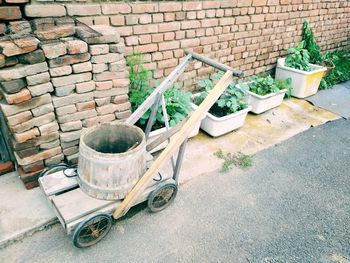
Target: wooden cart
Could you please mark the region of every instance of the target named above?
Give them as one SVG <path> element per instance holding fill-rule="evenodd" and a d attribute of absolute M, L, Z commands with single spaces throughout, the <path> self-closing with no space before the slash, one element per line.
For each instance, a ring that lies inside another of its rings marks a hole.
<path fill-rule="evenodd" d="M 192 52 L 186 52 L 187 56 L 153 92 L 135 112 L 125 122 L 129 124 L 135 124 L 148 109 L 152 107 L 151 114 L 145 132 L 147 140 L 155 119 L 157 109 L 161 104 L 166 125 L 168 131 L 154 141 L 148 144 L 146 149 L 149 152 L 163 142 L 171 138 L 168 145 L 155 160 L 149 154 L 148 168 L 145 173 L 123 200 L 108 201 L 93 198 L 82 191 L 75 177 L 77 169 L 63 163 L 46 168 L 41 174 L 39 181 L 40 186 L 53 208 L 58 218 L 68 235 L 72 235 L 73 244 L 80 248 L 87 247 L 95 244 L 106 236 L 112 226 L 112 218 L 117 219 L 126 214 L 131 207 L 147 200 L 149 209 L 153 212 L 161 211 L 174 201 L 177 191 L 178 179 L 188 136 L 193 128 L 202 118 L 225 90 L 235 77 L 242 77 L 242 72 Z M 226 72 L 199 107 L 183 122 L 170 129 L 167 116 L 163 93 L 172 86 L 193 59 L 198 60 L 219 70 Z M 171 160 L 173 171 L 171 175 L 160 174 L 161 165 Z"/>

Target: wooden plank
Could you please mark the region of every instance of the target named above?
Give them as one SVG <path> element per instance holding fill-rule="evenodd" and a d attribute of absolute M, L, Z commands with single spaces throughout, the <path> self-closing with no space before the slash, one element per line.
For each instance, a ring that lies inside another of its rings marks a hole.
<path fill-rule="evenodd" d="M 162 94 L 164 92 L 177 80 L 178 76 L 182 74 L 191 60 L 192 56 L 190 54 L 185 57 L 185 58 L 168 76 L 146 99 L 135 111 L 126 121 L 126 123 L 131 124 L 135 124 L 143 115 L 153 104 L 157 98 L 158 94 Z"/>
<path fill-rule="evenodd" d="M 206 64 L 222 71 L 231 71 L 234 76 L 239 77 L 243 77 L 244 73 L 242 71 L 233 69 L 233 68 L 221 63 L 194 52 L 188 51 L 186 49 L 185 53 L 192 56 L 193 58 L 202 62 Z"/>
<path fill-rule="evenodd" d="M 110 201 L 102 200 L 91 197 L 83 192 L 80 188 L 76 189 L 63 194 L 52 197 L 52 202 L 56 209 L 59 213 L 66 224 L 80 218 L 85 215 L 87 215 L 94 212 L 117 201 Z"/>
<path fill-rule="evenodd" d="M 157 188 L 157 184 L 160 182 L 153 182 L 153 184 L 144 191 L 139 197 L 134 204 L 135 205 L 136 205 L 143 202 L 147 200 L 150 193 Z M 65 228 L 68 235 L 70 235 L 74 230 L 77 226 L 79 224 L 93 214 L 89 214 L 84 216 L 83 216 L 78 219 L 71 222 L 65 225 Z M 116 202 L 102 208 L 95 212 L 102 212 L 110 214 L 119 206 L 121 202 L 120 201 L 116 201 Z M 173 179 L 169 178 L 163 178 L 164 180 L 162 181 L 173 181 Z"/>
<path fill-rule="evenodd" d="M 78 181 L 77 183 L 76 177 L 66 177 L 63 172 L 63 170 L 50 174 L 44 176 L 39 178 L 39 184 L 45 195 L 49 197 L 56 194 L 72 189 L 78 186 Z"/>
<path fill-rule="evenodd" d="M 155 161 L 150 168 L 138 182 L 129 193 L 121 204 L 116 210 L 113 214 L 113 218 L 118 218 L 124 215 L 130 208 L 137 199 L 139 195 L 143 192 L 149 183 L 152 179 L 153 175 L 157 173 L 160 169 L 163 164 L 173 155 L 176 150 L 188 137 L 190 133 L 194 127 L 202 118 L 217 100 L 233 80 L 233 71 L 227 71 L 211 91 L 202 103 L 190 117 L 183 126 L 177 134 L 175 134 L 173 138 L 169 144 L 159 156 Z"/>

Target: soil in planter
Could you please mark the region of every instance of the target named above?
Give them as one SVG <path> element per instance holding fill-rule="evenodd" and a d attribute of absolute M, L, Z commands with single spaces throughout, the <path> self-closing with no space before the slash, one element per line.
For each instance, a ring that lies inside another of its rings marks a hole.
<path fill-rule="evenodd" d="M 230 111 L 228 107 L 223 107 L 225 108 L 220 107 L 216 104 L 215 104 L 210 108 L 209 113 L 218 118 L 226 116 L 234 113 L 230 112 Z M 245 107 L 241 107 L 243 108 L 239 108 L 236 112 L 240 111 L 241 110 L 245 109 Z"/>

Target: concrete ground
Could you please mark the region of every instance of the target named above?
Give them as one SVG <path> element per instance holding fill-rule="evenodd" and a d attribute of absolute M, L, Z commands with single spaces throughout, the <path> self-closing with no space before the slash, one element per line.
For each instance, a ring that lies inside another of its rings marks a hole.
<path fill-rule="evenodd" d="M 107 237 L 95 246 L 82 250 L 73 247 L 69 239 L 59 225 L 35 234 L 0 251 L 0 262 L 233 262 L 350 262 L 350 206 L 350 179 L 349 175 L 350 161 L 350 121 L 339 120 L 311 129 L 267 150 L 257 153 L 254 158 L 254 165 L 248 170 L 234 169 L 227 173 L 214 172 L 194 179 L 181 187 L 174 203 L 164 211 L 152 215 L 141 206 L 131 212 L 126 220 L 122 220 L 116 223 Z"/>
<path fill-rule="evenodd" d="M 181 184 L 190 180 L 200 175 L 214 172 L 220 169 L 221 161 L 212 154 L 219 149 L 231 152 L 236 152 L 241 151 L 247 154 L 253 154 L 283 141 L 314 126 L 317 126 L 333 120 L 339 119 L 341 117 L 330 112 L 314 106 L 304 100 L 294 99 L 284 100 L 281 106 L 260 115 L 249 114 L 246 120 L 245 125 L 236 131 L 214 139 L 202 132 L 194 138 L 189 141 L 186 152 L 180 178 Z M 53 211 L 39 188 L 27 191 L 15 172 L 7 175 L 0 176 L 0 187 L 2 190 L 0 193 L 0 236 L 0 248 L 15 240 L 19 239 L 57 221 Z M 171 167 L 170 163 L 166 163 L 164 170 L 167 171 Z"/>

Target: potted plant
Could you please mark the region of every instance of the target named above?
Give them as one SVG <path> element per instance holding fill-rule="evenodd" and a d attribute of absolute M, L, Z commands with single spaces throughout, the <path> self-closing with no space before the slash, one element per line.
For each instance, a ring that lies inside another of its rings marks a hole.
<path fill-rule="evenodd" d="M 129 73 L 130 85 L 129 100 L 131 104 L 131 110 L 135 111 L 153 91 L 150 81 L 151 72 L 142 65 L 144 61 L 142 55 L 138 53 L 134 53 L 127 57 L 127 64 L 129 67 Z M 192 112 L 191 101 L 191 93 L 181 90 L 179 86 L 175 85 L 164 93 L 164 97 L 169 124 L 170 128 L 183 120 Z M 161 106 L 158 106 L 157 112 L 154 125 L 152 126 L 152 130 L 149 135 L 148 142 L 151 142 L 163 134 L 167 130 Z M 145 129 L 152 110 L 150 108 L 139 120 L 136 124 L 138 126 Z M 200 123 L 198 124 L 190 134 L 189 138 L 198 135 Z M 152 153 L 165 148 L 168 142 L 166 141 L 152 150 Z"/>
<path fill-rule="evenodd" d="M 323 74 L 327 70 L 324 67 L 310 63 L 310 56 L 308 51 L 304 47 L 304 43 L 302 40 L 295 48 L 293 47 L 288 49 L 289 54 L 287 57 L 278 59 L 277 63 L 276 74 L 276 80 L 283 80 L 288 78 L 292 78 L 292 88 L 291 95 L 298 98 L 304 98 L 312 95 L 316 93 L 320 84 Z"/>
<path fill-rule="evenodd" d="M 225 134 L 239 128 L 243 125 L 248 112 L 252 109 L 246 102 L 246 97 L 248 90 L 248 85 L 240 82 L 238 83 L 231 83 L 225 91 L 211 108 L 201 123 L 200 128 L 212 136 L 215 137 Z M 223 73 L 219 72 L 211 76 L 211 79 L 201 80 L 198 81 L 198 85 L 206 90 L 193 96 L 193 102 L 192 106 L 195 110 L 198 106 L 205 98 L 218 80 L 222 77 Z"/>
<path fill-rule="evenodd" d="M 247 102 L 252 107 L 251 112 L 258 114 L 262 113 L 268 110 L 278 106 L 282 103 L 284 96 L 290 96 L 291 86 L 291 79 L 283 80 L 275 80 L 269 75 L 265 76 L 255 76 L 251 77 L 248 83 L 249 89 L 248 93 Z"/>

